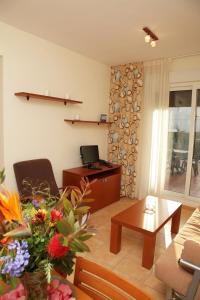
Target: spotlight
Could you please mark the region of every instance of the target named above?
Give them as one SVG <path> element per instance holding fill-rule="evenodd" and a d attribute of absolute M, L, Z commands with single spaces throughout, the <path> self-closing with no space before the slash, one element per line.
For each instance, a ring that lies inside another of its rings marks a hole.
<path fill-rule="evenodd" d="M 145 38 L 145 43 L 149 43 L 151 39 L 150 35 L 146 35 Z"/>
<path fill-rule="evenodd" d="M 148 27 L 144 27 L 143 30 L 146 34 L 145 39 L 145 43 L 150 43 L 151 46 L 154 47 L 156 46 L 156 42 L 158 39 L 158 38 Z"/>
<path fill-rule="evenodd" d="M 150 44 L 152 47 L 156 47 L 156 41 L 152 40 L 150 43 Z"/>

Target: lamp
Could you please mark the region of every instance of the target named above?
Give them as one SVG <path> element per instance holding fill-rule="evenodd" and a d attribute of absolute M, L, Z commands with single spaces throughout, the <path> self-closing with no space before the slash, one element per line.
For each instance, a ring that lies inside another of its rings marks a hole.
<path fill-rule="evenodd" d="M 146 35 L 145 38 L 145 42 L 148 43 L 149 43 L 151 39 L 150 35 Z"/>
<path fill-rule="evenodd" d="M 151 46 L 154 47 L 156 46 L 156 41 L 152 40 L 150 43 Z"/>
<path fill-rule="evenodd" d="M 146 34 L 145 39 L 145 43 L 150 43 L 151 46 L 154 47 L 156 46 L 156 42 L 158 39 L 158 38 L 148 27 L 144 27 L 143 30 Z"/>

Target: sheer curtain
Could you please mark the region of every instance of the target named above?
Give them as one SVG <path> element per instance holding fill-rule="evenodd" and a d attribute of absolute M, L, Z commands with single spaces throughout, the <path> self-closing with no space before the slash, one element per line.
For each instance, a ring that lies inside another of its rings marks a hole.
<path fill-rule="evenodd" d="M 169 72 L 170 60 L 166 59 L 151 61 L 144 63 L 144 99 L 143 112 L 141 122 L 141 132 L 139 152 L 138 177 L 137 195 L 140 200 L 148 194 L 159 195 L 164 177 L 165 161 L 167 145 L 167 119 L 169 91 Z"/>

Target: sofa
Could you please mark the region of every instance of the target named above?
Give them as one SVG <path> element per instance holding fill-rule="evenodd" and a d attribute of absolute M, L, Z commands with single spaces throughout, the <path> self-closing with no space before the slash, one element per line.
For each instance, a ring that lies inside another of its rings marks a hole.
<path fill-rule="evenodd" d="M 177 291 L 175 292 L 183 296 L 179 299 L 200 300 L 200 292 L 199 279 L 196 277 L 200 277 L 200 208 L 197 208 L 176 236 L 170 246 L 166 250 L 158 259 L 155 264 L 155 274 L 157 278 L 164 282 L 172 291 Z M 195 296 L 191 296 L 191 291 L 194 287 L 194 282 L 195 280 L 197 288 L 195 292 Z M 194 274 L 196 276 L 194 280 Z"/>

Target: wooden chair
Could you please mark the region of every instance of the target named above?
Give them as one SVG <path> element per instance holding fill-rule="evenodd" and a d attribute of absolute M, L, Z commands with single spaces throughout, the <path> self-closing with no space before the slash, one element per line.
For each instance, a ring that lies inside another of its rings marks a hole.
<path fill-rule="evenodd" d="M 130 299 L 145 300 L 153 300 L 152 298 L 135 286 L 125 280 L 119 276 L 99 265 L 93 262 L 89 261 L 82 257 L 77 257 L 75 271 L 74 281 L 74 285 L 83 291 L 95 300 L 126 300 Z"/>

